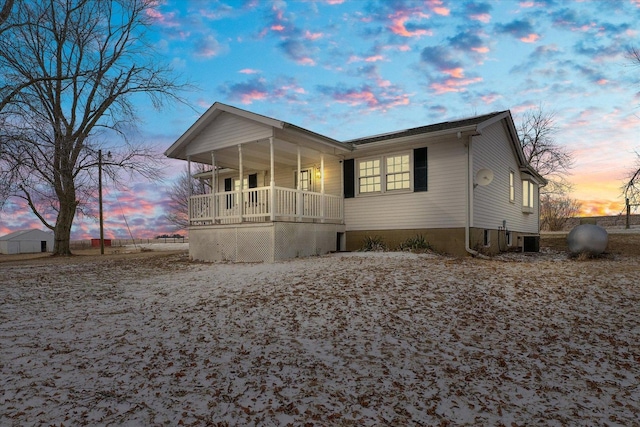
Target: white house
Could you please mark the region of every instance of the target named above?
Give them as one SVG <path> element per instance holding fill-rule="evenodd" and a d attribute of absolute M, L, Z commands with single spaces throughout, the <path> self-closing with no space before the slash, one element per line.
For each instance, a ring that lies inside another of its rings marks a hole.
<path fill-rule="evenodd" d="M 282 259 L 361 248 L 365 237 L 378 236 L 391 248 L 419 234 L 437 250 L 456 255 L 475 254 L 479 251 L 493 253 L 511 248 L 535 249 L 539 230 L 539 188 L 547 182 L 527 164 L 509 111 L 505 111 L 342 142 L 278 120 L 216 102 L 164 153 L 169 157 L 188 161 L 190 172 L 193 162 L 209 165 L 210 171 L 196 175 L 210 184 L 211 194 L 193 195 L 189 203 L 190 231 L 190 254 L 193 259 L 211 261 L 271 262 Z"/>
<path fill-rule="evenodd" d="M 53 233 L 43 231 L 34 229 L 13 232 L 0 237 L 0 254 L 7 254 L 36 253 L 45 252 L 53 252 L 54 237 Z"/>

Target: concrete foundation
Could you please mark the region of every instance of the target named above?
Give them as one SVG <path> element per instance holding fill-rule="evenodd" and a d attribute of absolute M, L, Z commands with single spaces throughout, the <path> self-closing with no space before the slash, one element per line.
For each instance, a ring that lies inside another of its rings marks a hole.
<path fill-rule="evenodd" d="M 344 240 L 344 225 L 336 224 L 309 223 L 299 222 L 266 222 L 192 227 L 189 231 L 189 251 L 191 259 L 209 262 L 273 262 L 286 259 L 324 254 L 341 249 L 340 242 Z"/>

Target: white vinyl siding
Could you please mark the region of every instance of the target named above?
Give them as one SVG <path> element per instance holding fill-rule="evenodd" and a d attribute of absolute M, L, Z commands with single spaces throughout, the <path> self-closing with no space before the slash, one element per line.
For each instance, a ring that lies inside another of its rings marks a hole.
<path fill-rule="evenodd" d="M 512 231 L 530 233 L 535 233 L 539 232 L 537 215 L 523 213 L 522 202 L 522 187 L 519 183 L 528 176 L 520 172 L 514 150 L 502 121 L 501 121 L 484 128 L 481 135 L 473 137 L 472 148 L 472 164 L 474 176 L 480 168 L 491 169 L 494 173 L 494 178 L 491 184 L 484 186 L 478 186 L 473 189 L 472 227 L 495 230 L 502 226 L 503 221 L 506 221 L 506 228 Z M 510 172 L 514 172 L 514 203 L 510 202 L 506 195 L 510 190 Z M 537 201 L 537 185 L 533 184 L 534 204 L 533 213 L 538 212 Z"/>
<path fill-rule="evenodd" d="M 202 153 L 251 141 L 255 141 L 267 138 L 272 136 L 272 128 L 268 126 L 264 125 L 223 112 L 216 119 L 215 126 L 207 126 L 187 148 L 187 155 L 192 155 Z"/>
<path fill-rule="evenodd" d="M 370 230 L 437 228 L 453 228 L 464 227 L 465 221 L 466 150 L 463 144 L 454 136 L 428 144 L 429 156 L 429 191 L 419 192 L 395 191 L 345 199 L 345 223 L 347 231 Z M 417 147 L 427 145 L 423 143 Z"/>

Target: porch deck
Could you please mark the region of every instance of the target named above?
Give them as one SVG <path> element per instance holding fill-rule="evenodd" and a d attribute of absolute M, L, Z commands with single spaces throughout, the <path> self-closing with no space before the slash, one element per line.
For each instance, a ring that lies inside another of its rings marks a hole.
<path fill-rule="evenodd" d="M 302 221 L 341 224 L 343 220 L 343 198 L 339 196 L 274 186 L 268 186 L 248 189 L 193 196 L 189 200 L 189 222 L 191 226 L 234 224 L 246 222 Z"/>

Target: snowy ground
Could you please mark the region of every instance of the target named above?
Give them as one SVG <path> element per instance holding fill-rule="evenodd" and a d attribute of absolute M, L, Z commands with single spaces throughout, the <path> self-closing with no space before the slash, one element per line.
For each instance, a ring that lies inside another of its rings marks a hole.
<path fill-rule="evenodd" d="M 65 264 L 34 260 L 27 265 L 0 265 L 0 426 L 47 425 L 317 425 L 601 425 L 640 426 L 640 273 L 635 259 L 618 256 L 595 260 L 571 260 L 562 254 L 510 255 L 491 260 L 446 258 L 429 254 L 339 254 L 272 264 L 191 264 L 183 254 L 88 261 L 76 258 Z"/>

